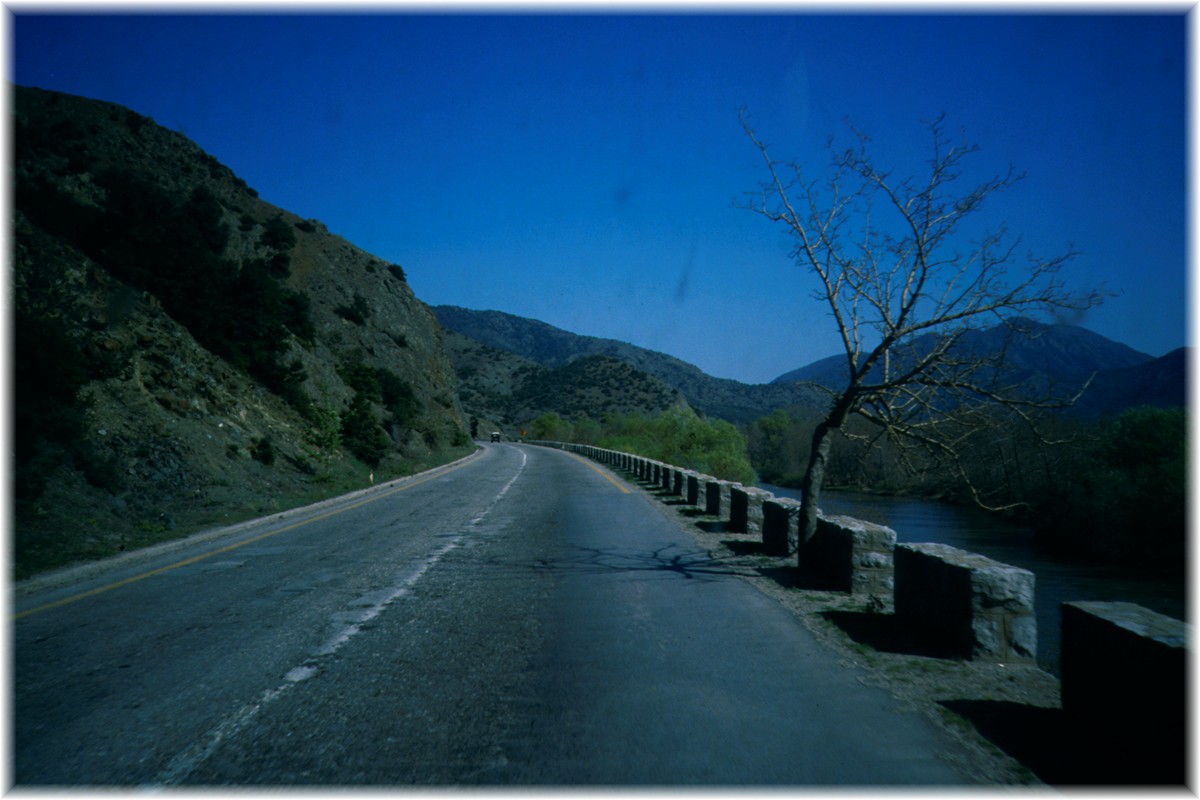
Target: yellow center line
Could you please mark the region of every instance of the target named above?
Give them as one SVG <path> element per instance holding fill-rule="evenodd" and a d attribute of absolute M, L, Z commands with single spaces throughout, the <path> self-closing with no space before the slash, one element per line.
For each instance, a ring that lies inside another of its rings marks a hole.
<path fill-rule="evenodd" d="M 619 489 L 623 493 L 628 494 L 632 491 L 621 483 L 608 472 L 582 456 L 568 451 L 562 451 L 575 458 L 587 466 L 595 471 Z"/>
<path fill-rule="evenodd" d="M 161 567 L 144 572 L 67 597 L 13 614 L 9 620 L 15 621 L 38 613 L 57 608 L 129 585 L 166 572 L 180 568 L 313 523 L 325 520 L 348 511 L 353 510 L 431 481 L 474 462 L 475 458 L 468 457 L 461 462 L 428 476 L 335 509 L 241 541 Z"/>

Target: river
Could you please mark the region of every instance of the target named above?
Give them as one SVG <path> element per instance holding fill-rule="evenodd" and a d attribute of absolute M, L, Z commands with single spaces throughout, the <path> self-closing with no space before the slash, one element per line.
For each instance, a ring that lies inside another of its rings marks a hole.
<path fill-rule="evenodd" d="M 1128 601 L 1178 619 L 1187 620 L 1187 580 L 1181 577 L 1167 577 L 1122 567 L 1067 561 L 1034 546 L 1032 531 L 976 508 L 954 506 L 924 499 L 872 495 L 826 490 L 822 495 L 821 509 L 824 513 L 851 516 L 893 528 L 900 543 L 928 542 L 945 544 L 983 555 L 1004 563 L 1030 570 L 1035 576 L 1035 607 L 1038 629 L 1038 663 L 1043 669 L 1059 675 L 1060 603 L 1067 601 Z M 800 490 L 762 484 L 762 488 L 780 497 L 800 498 Z"/>

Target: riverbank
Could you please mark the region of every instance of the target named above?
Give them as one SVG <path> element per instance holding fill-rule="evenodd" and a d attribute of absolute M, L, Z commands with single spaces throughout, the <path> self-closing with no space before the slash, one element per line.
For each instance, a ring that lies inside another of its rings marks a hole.
<path fill-rule="evenodd" d="M 1152 571 L 1132 565 L 1113 565 L 1076 558 L 1039 547 L 1032 529 L 981 510 L 914 498 L 827 491 L 822 495 L 822 508 L 825 513 L 847 515 L 892 528 L 901 543 L 932 542 L 984 555 L 997 561 L 1030 570 L 1036 577 L 1035 607 L 1038 630 L 1038 666 L 1058 675 L 1062 602 L 1079 601 L 1128 601 L 1177 619 L 1188 620 L 1187 575 Z M 799 492 L 781 487 L 761 485 L 776 496 L 795 497 Z"/>

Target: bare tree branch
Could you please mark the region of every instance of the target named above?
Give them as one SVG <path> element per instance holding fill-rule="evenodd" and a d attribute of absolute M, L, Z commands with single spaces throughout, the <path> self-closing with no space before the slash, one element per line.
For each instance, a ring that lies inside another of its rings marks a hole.
<path fill-rule="evenodd" d="M 1083 390 L 1059 397 L 1048 391 L 1034 397 L 1020 381 L 1007 382 L 1005 352 L 994 356 L 970 351 L 966 335 L 974 330 L 1044 313 L 1092 308 L 1103 300 L 1101 291 L 1070 294 L 1060 276 L 1061 268 L 1079 253 L 1072 248 L 1050 258 L 1018 257 L 1019 240 L 1000 227 L 971 239 L 965 228 L 991 198 L 1024 178 L 1012 168 L 962 189 L 965 162 L 979 150 L 974 144 L 952 144 L 945 132 L 944 114 L 929 124 L 931 153 L 924 176 L 897 178 L 874 163 L 867 136 L 851 128 L 852 146 L 839 150 L 830 143 L 831 162 L 820 180 L 799 164 L 776 160 L 752 127 L 745 108 L 738 115 L 744 131 L 762 157 L 769 178 L 743 207 L 784 228 L 794 241 L 793 258 L 819 281 L 814 296 L 828 308 L 842 343 L 846 367 L 845 386 L 832 392 L 829 411 L 814 432 L 812 454 L 803 484 L 803 539 L 815 534 L 817 506 L 832 437 L 854 415 L 878 427 L 874 442 L 886 437 L 907 465 L 916 468 L 913 446 L 934 463 L 948 464 L 965 478 L 961 451 L 986 425 L 996 425 L 995 408 L 1036 430 L 1038 411 L 1071 405 Z M 972 494 L 982 503 L 982 493 L 967 479 Z"/>

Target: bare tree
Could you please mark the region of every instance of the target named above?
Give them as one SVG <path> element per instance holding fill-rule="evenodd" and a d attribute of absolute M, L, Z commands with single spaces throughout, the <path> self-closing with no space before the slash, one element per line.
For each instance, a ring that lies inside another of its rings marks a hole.
<path fill-rule="evenodd" d="M 1036 428 L 1038 409 L 1071 404 L 1081 389 L 1067 396 L 1048 390 L 1032 396 L 1028 386 L 1008 382 L 1003 351 L 988 353 L 969 345 L 968 331 L 1008 324 L 1016 335 L 1029 328 L 1024 319 L 1038 314 L 1084 310 L 1102 302 L 1102 292 L 1070 293 L 1059 275 L 1063 265 L 1077 254 L 1073 249 L 1049 259 L 1020 254 L 1004 228 L 985 232 L 974 230 L 984 201 L 1021 179 L 1014 171 L 961 188 L 962 163 L 979 148 L 949 143 L 943 116 L 929 124 L 931 155 L 920 177 L 897 178 L 877 166 L 868 152 L 869 139 L 854 131 L 854 145 L 841 151 L 830 144 L 831 166 L 823 180 L 811 180 L 798 163 L 777 161 L 751 126 L 744 108 L 740 116 L 744 130 L 764 159 L 769 178 L 745 206 L 786 229 L 795 242 L 793 258 L 819 281 L 815 296 L 828 308 L 841 339 L 845 357 L 845 386 L 832 392 L 830 408 L 813 433 L 811 453 L 803 483 L 800 534 L 802 544 L 816 533 L 819 501 L 833 437 L 854 414 L 873 424 L 872 440 L 887 436 L 907 463 L 918 452 L 922 464 L 951 465 L 977 494 L 961 467 L 964 451 L 979 427 L 995 424 L 997 409 Z"/>

